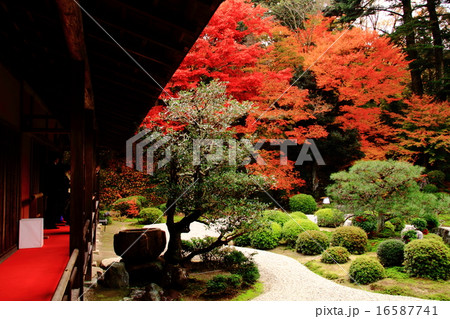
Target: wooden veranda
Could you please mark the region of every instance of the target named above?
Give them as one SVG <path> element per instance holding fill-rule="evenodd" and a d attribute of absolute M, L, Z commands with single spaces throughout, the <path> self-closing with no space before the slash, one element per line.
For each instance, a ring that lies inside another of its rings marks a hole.
<path fill-rule="evenodd" d="M 42 167 L 52 154 L 65 151 L 70 154 L 71 183 L 70 204 L 70 246 L 67 253 L 70 258 L 67 270 L 63 274 L 54 300 L 69 300 L 73 294 L 82 299 L 83 283 L 91 277 L 92 254 L 95 247 L 95 233 L 98 217 L 97 212 L 99 203 L 96 178 L 98 170 L 96 158 L 98 146 L 125 150 L 126 140 L 132 136 L 152 105 L 156 103 L 161 92 L 220 4 L 223 0 L 127 0 L 0 0 L 0 134 L 0 186 L 0 263 L 18 249 L 20 219 L 43 217 L 46 204 L 42 182 L 46 177 Z"/>

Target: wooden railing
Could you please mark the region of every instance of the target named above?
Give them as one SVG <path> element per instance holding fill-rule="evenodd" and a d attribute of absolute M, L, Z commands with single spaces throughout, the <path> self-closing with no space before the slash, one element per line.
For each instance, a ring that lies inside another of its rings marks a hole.
<path fill-rule="evenodd" d="M 76 296 L 72 296 L 73 291 L 72 287 L 74 286 L 76 277 L 78 272 L 78 268 L 76 266 L 77 259 L 79 258 L 79 249 L 74 249 L 69 260 L 62 276 L 59 282 L 56 290 L 52 298 L 52 301 L 71 301 L 73 297 L 76 297 L 73 299 L 77 300 L 80 294 L 75 293 Z"/>

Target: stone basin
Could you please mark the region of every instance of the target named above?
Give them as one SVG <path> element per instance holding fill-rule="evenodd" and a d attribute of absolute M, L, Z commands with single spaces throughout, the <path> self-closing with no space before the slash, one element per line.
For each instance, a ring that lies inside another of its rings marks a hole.
<path fill-rule="evenodd" d="M 121 231 L 114 235 L 114 251 L 118 256 L 122 257 L 123 261 L 135 264 L 143 263 L 155 260 L 159 257 L 164 250 L 166 245 L 166 235 L 164 231 L 158 228 L 148 228 L 146 229 L 129 229 Z"/>

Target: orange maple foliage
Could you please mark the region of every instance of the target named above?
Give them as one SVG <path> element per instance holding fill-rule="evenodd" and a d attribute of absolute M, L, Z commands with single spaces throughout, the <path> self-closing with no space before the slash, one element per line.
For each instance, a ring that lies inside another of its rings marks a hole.
<path fill-rule="evenodd" d="M 433 166 L 436 161 L 447 162 L 450 160 L 450 102 L 435 102 L 431 96 L 423 96 L 421 97 L 413 95 L 410 99 L 403 101 L 408 105 L 401 116 L 396 114 L 397 124 L 401 125 L 399 132 L 400 137 L 399 145 L 411 153 L 411 158 L 415 161 L 420 157 L 426 157 L 426 162 Z"/>

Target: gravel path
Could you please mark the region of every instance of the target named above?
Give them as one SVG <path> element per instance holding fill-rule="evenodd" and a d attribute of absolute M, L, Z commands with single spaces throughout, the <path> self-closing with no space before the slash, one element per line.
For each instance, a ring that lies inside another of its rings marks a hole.
<path fill-rule="evenodd" d="M 260 280 L 264 286 L 264 292 L 252 301 L 360 301 L 384 301 L 391 300 L 395 301 L 420 300 L 416 298 L 400 296 L 396 296 L 373 293 L 340 285 L 332 281 L 326 279 L 314 273 L 293 258 L 270 252 L 248 248 L 234 247 L 246 254 L 256 253 L 253 257 L 258 266 L 261 275 Z M 191 232 L 184 234 L 181 238 L 186 239 L 208 235 L 215 236 L 214 231 L 205 228 L 203 224 L 195 222 L 191 226 Z M 156 224 L 146 227 L 157 227 L 166 230 L 166 224 Z"/>

